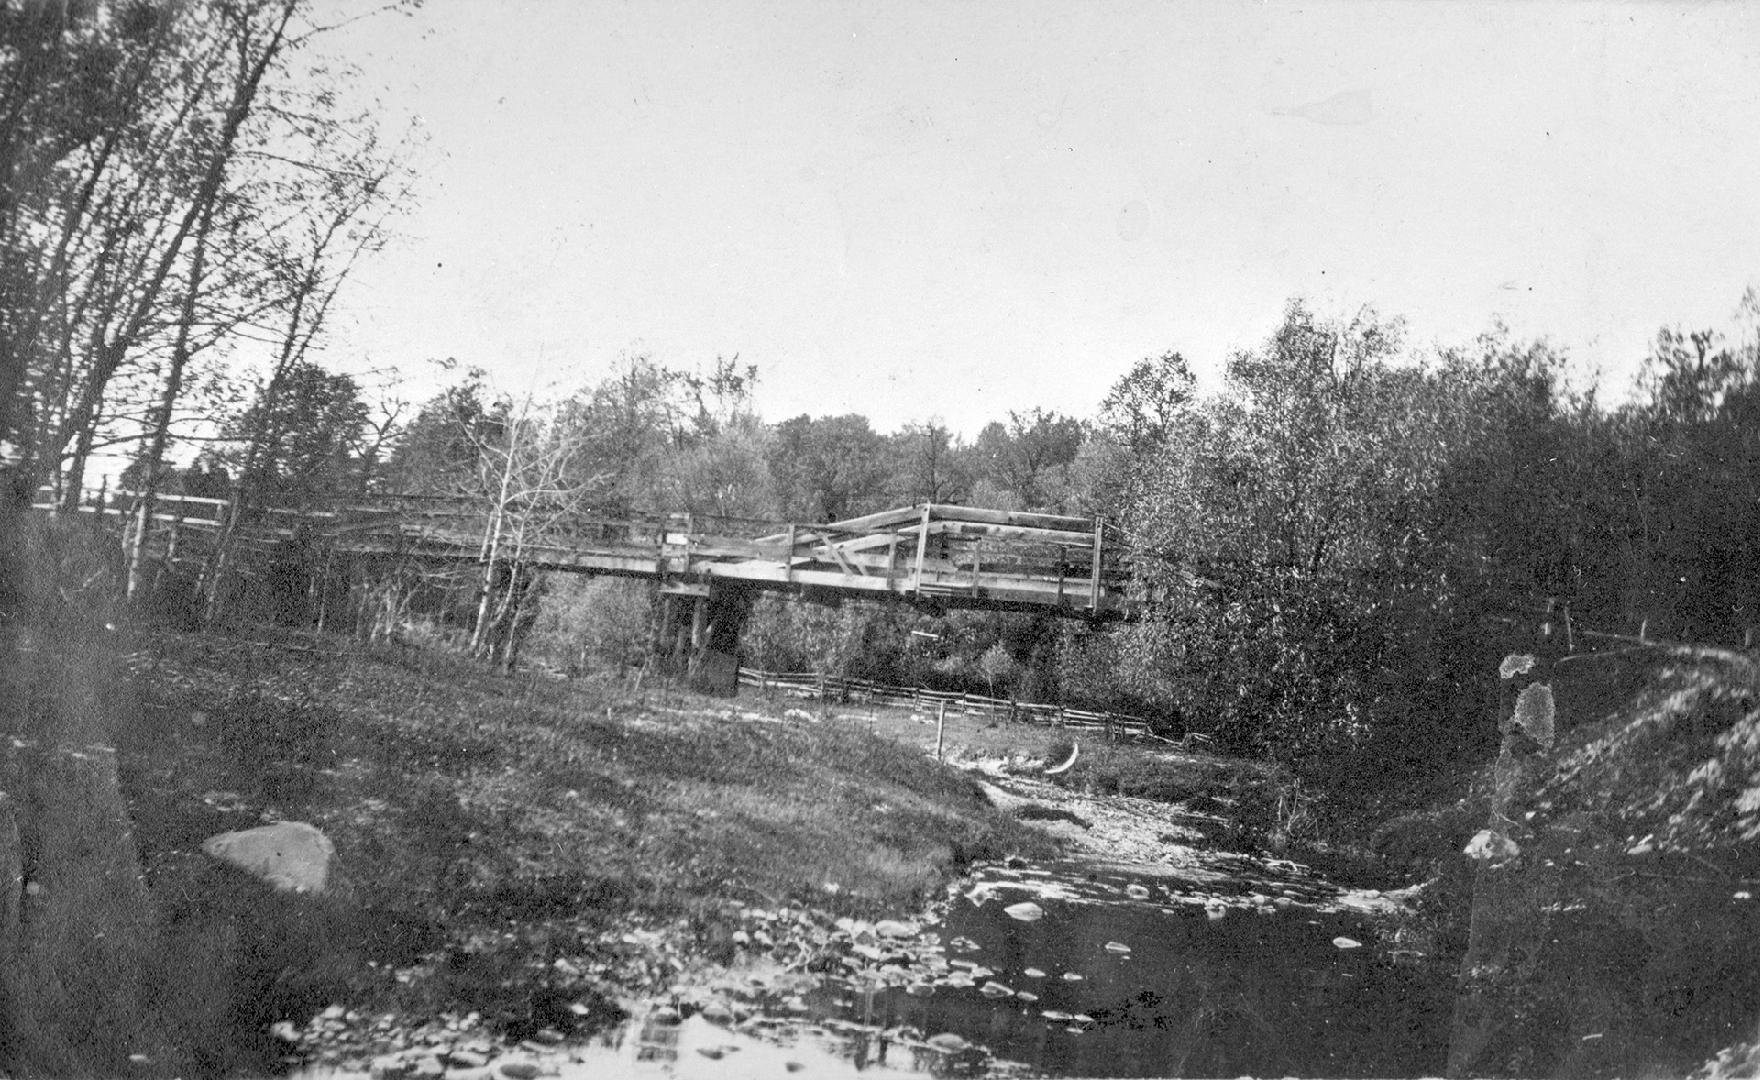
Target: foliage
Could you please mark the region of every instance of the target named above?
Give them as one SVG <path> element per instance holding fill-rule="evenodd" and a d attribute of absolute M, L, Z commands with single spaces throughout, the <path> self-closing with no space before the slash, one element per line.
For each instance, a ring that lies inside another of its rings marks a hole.
<path fill-rule="evenodd" d="M 1009 651 L 1000 641 L 988 648 L 979 658 L 977 666 L 986 679 L 990 696 L 996 696 L 996 685 L 999 680 L 1004 683 L 1005 688 L 1020 672 L 1021 666 Z"/>
<path fill-rule="evenodd" d="M 248 408 L 224 422 L 219 435 L 226 442 L 202 455 L 197 468 L 236 474 L 253 498 L 283 506 L 313 496 L 361 493 L 370 481 L 368 408 L 353 378 L 328 372 L 309 362 L 300 361 L 283 373 L 278 388 L 262 383 Z"/>
<path fill-rule="evenodd" d="M 768 447 L 767 459 L 779 509 L 784 519 L 811 522 L 838 521 L 883 508 L 886 501 L 884 439 L 872 430 L 866 417 L 855 414 L 814 418 L 803 415 L 775 424 Z"/>
<path fill-rule="evenodd" d="M 792 601 L 766 594 L 756 601 L 741 638 L 747 663 L 766 669 L 898 682 L 904 678 L 899 665 L 909 633 L 909 614 L 894 605 L 848 601 L 836 604 Z"/>
<path fill-rule="evenodd" d="M 926 503 L 960 504 L 970 497 L 973 482 L 970 450 L 957 435 L 936 420 L 907 424 L 888 439 L 892 472 L 890 502 L 912 505 Z"/>
<path fill-rule="evenodd" d="M 619 671 L 640 665 L 646 658 L 650 642 L 653 598 L 649 585 L 616 578 L 595 578 L 576 575 L 554 575 L 532 635 L 531 651 L 548 657 L 573 674 L 599 669 Z"/>
<path fill-rule="evenodd" d="M 1434 480 L 1435 385 L 1422 371 L 1394 366 L 1400 328 L 1366 311 L 1349 321 L 1324 321 L 1294 302 L 1265 346 L 1233 357 L 1228 368 L 1230 395 L 1189 411 L 1167 410 L 1167 424 L 1149 440 L 1151 477 L 1133 509 L 1130 540 L 1140 555 L 1138 573 L 1155 600 L 1155 617 L 1123 633 L 1121 657 L 1131 682 L 1148 696 L 1186 715 L 1236 749 L 1316 762 L 1362 745 L 1376 724 L 1391 722 L 1402 704 L 1377 675 L 1390 656 L 1391 607 L 1426 582 L 1415 562 L 1422 534 L 1411 527 Z"/>
<path fill-rule="evenodd" d="M 482 448 L 502 440 L 509 420 L 505 402 L 492 398 L 482 371 L 473 369 L 460 381 L 429 400 L 401 432 L 384 469 L 384 483 L 390 491 L 426 495 L 480 494 L 478 478 L 483 477 Z"/>
<path fill-rule="evenodd" d="M 1060 511 L 1073 501 L 1071 470 L 1083 443 L 1086 428 L 1079 419 L 1035 407 L 1025 413 L 1011 412 L 1007 423 L 991 422 L 981 429 L 972 451 L 978 483 L 994 493 L 980 503 L 1014 509 Z"/>
<path fill-rule="evenodd" d="M 1 73 L 9 112 L 0 143 L 0 251 L 0 430 L 6 431 L 7 463 L 77 500 L 90 455 L 106 445 L 141 440 L 149 484 L 164 459 L 173 426 L 201 422 L 196 405 L 225 381 L 223 360 L 260 353 L 258 342 L 269 341 L 268 398 L 321 333 L 329 305 L 357 259 L 382 244 L 387 218 L 409 198 L 398 151 L 381 146 L 372 118 L 338 114 L 337 77 L 308 48 L 327 28 L 311 20 L 304 0 L 254 0 L 233 4 L 8 6 L 0 24 L 0 46 L 12 60 Z"/>

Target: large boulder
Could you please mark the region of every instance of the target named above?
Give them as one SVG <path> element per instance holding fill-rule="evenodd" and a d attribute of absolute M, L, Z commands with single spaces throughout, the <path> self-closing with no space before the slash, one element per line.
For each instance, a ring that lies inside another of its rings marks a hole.
<path fill-rule="evenodd" d="M 334 845 L 321 830 L 306 822 L 282 821 L 255 828 L 218 834 L 204 841 L 203 851 L 208 855 L 244 870 L 282 891 L 310 894 L 323 894 L 328 886 L 335 855 Z"/>

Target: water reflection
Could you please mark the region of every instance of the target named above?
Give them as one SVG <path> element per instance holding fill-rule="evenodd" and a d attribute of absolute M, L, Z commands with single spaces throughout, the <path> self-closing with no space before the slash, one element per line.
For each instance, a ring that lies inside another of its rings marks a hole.
<path fill-rule="evenodd" d="M 1069 864 L 985 868 L 924 921 L 845 925 L 816 973 L 747 970 L 714 986 L 686 988 L 593 1045 L 561 1048 L 541 1064 L 566 1080 L 590 1076 L 753 1077 L 891 1075 L 961 1076 L 1438 1075 L 1445 1065 L 1453 979 L 1393 963 L 1366 944 L 1377 937 L 1364 915 L 1341 905 L 1339 889 L 1290 869 L 1245 862 L 1228 876 L 1207 868 L 1176 878 Z"/>
<path fill-rule="evenodd" d="M 975 963 L 970 980 L 938 977 L 928 998 L 889 988 L 879 996 L 879 1023 L 905 1030 L 957 1032 L 1006 1058 L 1050 1075 L 1417 1075 L 1438 1073 L 1444 1065 L 1452 987 L 1448 980 L 1393 965 L 1369 949 L 1342 947 L 1335 941 L 1373 939 L 1361 916 L 1324 903 L 1329 887 L 1307 880 L 1264 877 L 1198 884 L 1174 879 L 1091 873 L 1073 866 L 991 870 L 966 899 L 949 905 L 938 928 L 950 942 L 949 966 Z M 1026 901 L 1039 905 L 1045 917 L 1024 922 L 1008 911 Z"/>

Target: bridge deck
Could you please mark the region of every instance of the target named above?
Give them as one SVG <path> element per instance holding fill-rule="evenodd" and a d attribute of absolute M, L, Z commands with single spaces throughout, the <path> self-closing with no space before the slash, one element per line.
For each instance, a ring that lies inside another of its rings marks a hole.
<path fill-rule="evenodd" d="M 1127 576 L 1104 529 L 1088 518 L 922 503 L 832 523 L 784 524 L 685 515 L 612 517 L 562 512 L 503 525 L 498 557 L 552 570 L 658 579 L 666 591 L 702 595 L 717 581 L 777 589 L 812 588 L 854 595 L 926 600 L 949 606 L 1053 610 L 1071 614 L 1128 615 L 1134 606 L 1127 591 Z M 260 508 L 240 519 L 235 539 L 258 548 L 301 538 L 343 553 L 399 555 L 424 559 L 480 563 L 486 559 L 491 519 L 483 506 L 462 500 L 386 494 L 313 508 Z M 155 519 L 155 547 L 163 550 L 174 531 L 189 541 L 219 533 L 231 512 L 225 500 L 164 497 Z"/>

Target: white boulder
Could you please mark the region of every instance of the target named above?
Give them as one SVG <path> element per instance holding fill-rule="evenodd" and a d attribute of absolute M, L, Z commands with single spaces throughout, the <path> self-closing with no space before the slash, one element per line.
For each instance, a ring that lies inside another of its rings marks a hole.
<path fill-rule="evenodd" d="M 335 855 L 334 845 L 324 833 L 310 823 L 283 821 L 255 828 L 218 834 L 207 839 L 202 846 L 207 855 L 238 867 L 267 882 L 278 890 L 314 894 L 323 893 L 327 886 Z"/>

